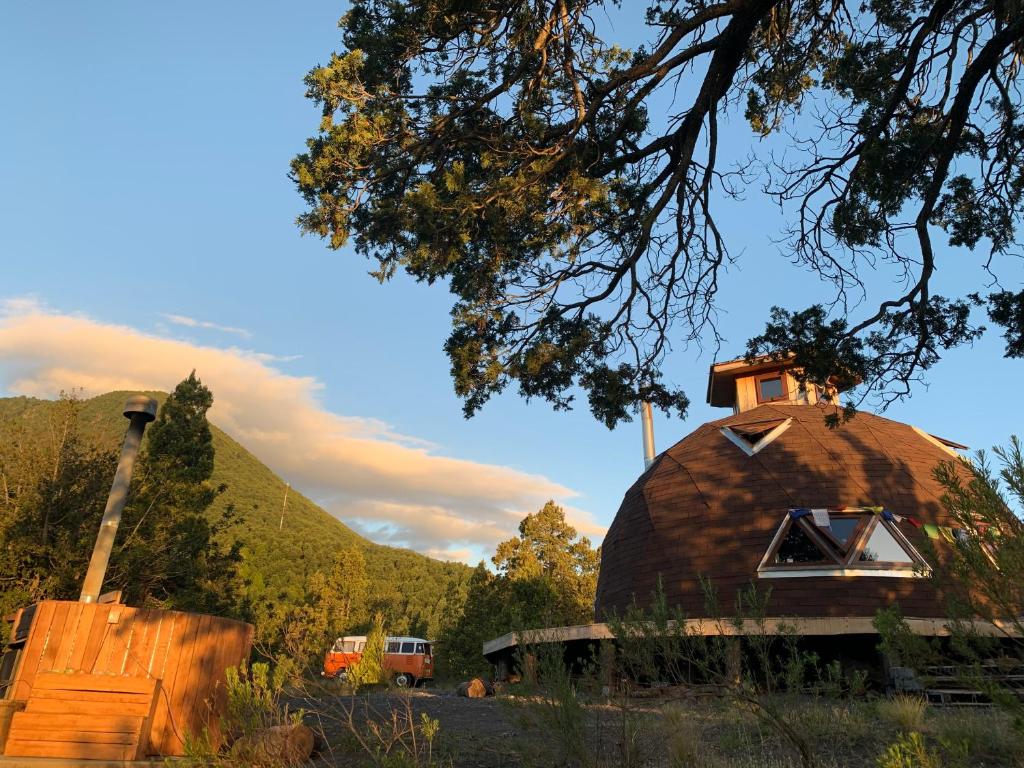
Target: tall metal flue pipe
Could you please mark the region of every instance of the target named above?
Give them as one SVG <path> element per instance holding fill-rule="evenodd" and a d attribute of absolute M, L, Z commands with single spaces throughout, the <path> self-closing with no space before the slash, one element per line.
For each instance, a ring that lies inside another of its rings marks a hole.
<path fill-rule="evenodd" d="M 649 468 L 655 459 L 655 449 L 653 423 L 653 413 L 651 404 L 645 401 L 641 403 L 641 416 L 643 432 L 644 464 L 645 470 Z"/>
<path fill-rule="evenodd" d="M 124 440 L 119 460 L 80 597 L 80 602 L 95 603 L 99 598 L 122 513 L 126 502 L 135 462 L 139 452 L 145 426 L 156 418 L 158 403 L 153 398 L 140 395 L 129 398 L 122 413 L 130 422 Z"/>

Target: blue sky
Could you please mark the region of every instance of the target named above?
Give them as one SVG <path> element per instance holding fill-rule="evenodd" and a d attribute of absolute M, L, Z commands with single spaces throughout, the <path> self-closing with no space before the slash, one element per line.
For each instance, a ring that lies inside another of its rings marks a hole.
<path fill-rule="evenodd" d="M 300 237 L 293 223 L 302 203 L 286 176 L 289 161 L 318 123 L 317 109 L 304 98 L 303 75 L 340 45 L 336 24 L 344 3 L 141 3 L 21 2 L 8 6 L 0 36 L 0 259 L 4 266 L 0 297 L 39 315 L 85 318 L 100 332 L 116 328 L 141 344 L 168 337 L 196 347 L 259 352 L 261 364 L 286 377 L 313 383 L 304 392 L 324 411 L 399 434 L 404 445 L 426 440 L 433 456 L 453 457 L 548 479 L 535 488 L 538 499 L 549 488 L 572 489 L 568 504 L 596 528 L 609 524 L 623 493 L 642 467 L 639 424 L 608 431 L 583 410 L 556 414 L 545 402 L 525 403 L 509 392 L 467 422 L 452 389 L 442 345 L 448 330 L 448 294 L 399 278 L 383 288 L 365 274 L 371 266 L 348 252 L 331 252 L 318 240 Z M 1021 362 L 1003 360 L 999 337 L 991 334 L 973 349 L 953 352 L 929 377 L 931 384 L 885 414 L 979 448 L 1002 442 L 1021 427 L 1013 401 L 1023 379 Z M 724 358 L 740 355 L 746 338 L 760 331 L 771 304 L 803 306 L 825 297 L 821 285 L 788 264 L 773 243 L 781 224 L 779 213 L 752 191 L 747 201 L 723 207 L 723 227 L 743 267 L 732 269 L 722 291 Z M 670 359 L 665 377 L 685 387 L 694 403 L 686 423 L 656 416 L 656 441 L 660 450 L 709 419 L 726 415 L 703 404 L 710 354 L 680 350 Z M 64 388 L 81 385 L 76 368 L 51 350 L 45 377 L 23 378 L 44 364 L 12 353 L 0 358 L 0 391 L 44 394 L 65 376 Z M 979 286 L 979 257 L 960 252 L 944 257 L 940 279 L 943 284 Z M 439 552 L 445 548 L 388 525 L 385 511 L 359 524 L 382 539 Z M 738 117 L 729 122 L 724 136 L 738 157 L 753 145 Z M 329 504 L 346 491 L 321 479 L 306 478 L 305 490 Z M 485 552 L 484 539 L 470 540 L 447 551 L 472 559 Z M 1004 272 L 1007 287 L 1019 290 L 1023 276 L 1019 264 Z M 514 533 L 513 515 L 490 519 L 495 529 Z M 356 508 L 339 504 L 334 511 L 346 517 Z M 39 333 L 59 333 L 58 327 L 42 323 Z M 175 315 L 209 324 L 181 325 Z M 99 383 L 94 371 L 80 379 Z M 459 514 L 472 519 L 472 503 Z M 289 464 L 274 466 L 287 476 Z"/>

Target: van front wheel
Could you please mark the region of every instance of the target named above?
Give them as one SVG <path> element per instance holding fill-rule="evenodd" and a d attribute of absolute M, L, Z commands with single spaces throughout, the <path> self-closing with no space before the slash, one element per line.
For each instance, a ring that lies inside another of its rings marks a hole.
<path fill-rule="evenodd" d="M 395 675 L 394 680 L 395 685 L 400 688 L 408 688 L 413 687 L 415 683 L 415 679 L 411 674 L 405 673 L 399 673 Z"/>

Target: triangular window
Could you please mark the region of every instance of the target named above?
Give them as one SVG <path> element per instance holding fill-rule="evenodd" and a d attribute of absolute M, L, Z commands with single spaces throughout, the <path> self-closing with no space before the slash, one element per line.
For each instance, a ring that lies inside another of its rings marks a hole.
<path fill-rule="evenodd" d="M 866 521 L 863 516 L 844 516 L 840 517 L 833 515 L 829 519 L 829 525 L 818 529 L 830 536 L 842 552 L 848 552 L 857 539 Z"/>
<path fill-rule="evenodd" d="M 722 434 L 749 456 L 754 455 L 773 441 L 789 428 L 792 422 L 791 418 L 784 419 L 774 419 L 749 423 L 743 423 L 731 424 L 721 428 Z"/>
<path fill-rule="evenodd" d="M 791 525 L 775 552 L 774 563 L 780 565 L 823 564 L 828 563 L 833 565 L 834 559 L 823 552 L 821 548 L 812 540 L 810 536 L 799 524 Z"/>
<path fill-rule="evenodd" d="M 898 518 L 885 518 L 871 510 L 831 512 L 825 510 L 800 508 L 786 514 L 757 570 L 760 577 L 807 576 L 864 576 L 913 577 L 929 570 L 926 562 L 916 551 L 897 526 Z"/>
<path fill-rule="evenodd" d="M 880 521 L 870 535 L 859 557 L 859 562 L 878 562 L 908 564 L 913 564 L 914 560 L 911 556 Z"/>

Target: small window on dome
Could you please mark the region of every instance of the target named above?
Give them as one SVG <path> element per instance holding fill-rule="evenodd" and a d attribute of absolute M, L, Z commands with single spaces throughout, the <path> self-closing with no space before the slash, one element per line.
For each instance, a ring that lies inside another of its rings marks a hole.
<path fill-rule="evenodd" d="M 843 517 L 831 516 L 827 527 L 821 529 L 831 535 L 844 551 L 848 550 L 855 540 L 863 524 L 863 519 L 859 517 Z"/>
<path fill-rule="evenodd" d="M 802 528 L 798 525 L 792 525 L 780 544 L 776 551 L 774 562 L 780 565 L 820 564 L 832 563 L 833 559 L 826 555 Z"/>
<path fill-rule="evenodd" d="M 913 564 L 914 560 L 896 540 L 884 525 L 879 523 L 869 537 L 859 557 L 859 562 L 879 562 L 909 564 Z"/>

